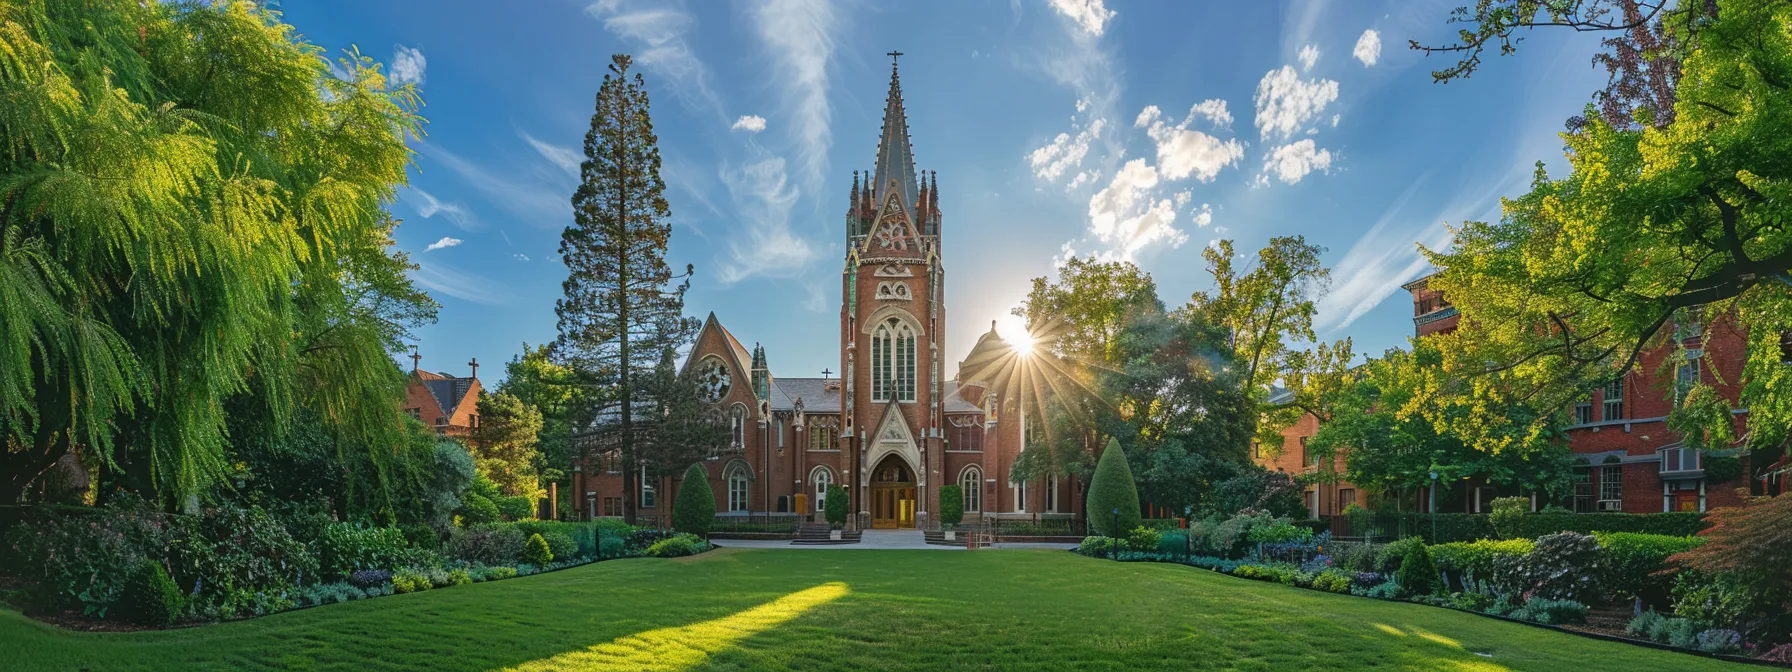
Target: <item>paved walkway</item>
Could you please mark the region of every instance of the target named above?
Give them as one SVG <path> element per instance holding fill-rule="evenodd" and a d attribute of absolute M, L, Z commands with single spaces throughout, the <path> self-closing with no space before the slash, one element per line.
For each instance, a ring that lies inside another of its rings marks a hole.
<path fill-rule="evenodd" d="M 922 550 L 961 551 L 965 549 L 961 546 L 928 545 L 921 530 L 867 530 L 862 533 L 861 542 L 856 544 L 795 544 L 785 540 L 715 540 L 715 545 L 728 548 L 767 548 L 829 550 Z M 1075 548 L 1075 544 L 1047 543 L 1002 543 L 994 546 L 995 549 L 1050 549 L 1059 550 Z"/>

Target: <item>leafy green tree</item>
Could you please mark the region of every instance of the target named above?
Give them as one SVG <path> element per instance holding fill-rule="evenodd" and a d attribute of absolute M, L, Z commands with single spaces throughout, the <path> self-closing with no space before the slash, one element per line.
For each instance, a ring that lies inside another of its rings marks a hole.
<path fill-rule="evenodd" d="M 1090 527 L 1103 536 L 1117 537 L 1139 525 L 1141 519 L 1138 495 L 1125 452 L 1115 440 L 1110 439 L 1099 460 L 1090 484 L 1087 500 L 1087 514 Z"/>
<path fill-rule="evenodd" d="M 482 395 L 478 402 L 479 425 L 472 432 L 470 445 L 479 470 L 497 484 L 506 496 L 534 499 L 541 497 L 537 448 L 543 420 L 540 412 L 516 397 L 500 391 L 495 393 Z"/>
<path fill-rule="evenodd" d="M 1241 276 L 1235 267 L 1232 241 L 1224 240 L 1202 251 L 1216 288 L 1210 292 L 1195 292 L 1185 310 L 1205 313 L 1212 322 L 1229 331 L 1231 347 L 1240 365 L 1248 388 L 1265 397 L 1269 386 L 1280 376 L 1292 351 L 1287 344 L 1293 339 L 1316 341 L 1311 322 L 1316 311 L 1314 302 L 1328 288 L 1329 272 L 1318 259 L 1325 249 L 1308 243 L 1300 236 L 1272 238 L 1257 256 L 1256 264 Z"/>
<path fill-rule="evenodd" d="M 1783 446 L 1792 428 L 1792 370 L 1782 364 L 1781 338 L 1792 329 L 1792 233 L 1787 229 L 1788 199 L 1781 197 L 1792 177 L 1792 141 L 1784 111 L 1792 107 L 1792 43 L 1784 28 L 1792 18 L 1792 5 L 1758 0 L 1719 1 L 1716 17 L 1701 15 L 1665 27 L 1683 47 L 1670 124 L 1625 128 L 1595 117 L 1564 137 L 1571 171 L 1554 180 L 1539 170 L 1529 194 L 1506 201 L 1500 222 L 1468 222 L 1457 230 L 1448 252 L 1426 252 L 1444 272 L 1432 281 L 1462 311 L 1462 328 L 1442 342 L 1450 371 L 1471 381 L 1478 411 L 1449 422 L 1448 430 L 1481 447 L 1498 447 L 1488 436 L 1504 430 L 1497 409 L 1517 399 L 1560 413 L 1602 384 L 1634 369 L 1645 352 L 1666 348 L 1666 367 L 1684 359 L 1683 344 L 1728 329 L 1747 334 L 1748 352 L 1737 400 L 1672 388 L 1661 393 L 1704 405 L 1704 411 L 1670 415 L 1670 428 L 1695 440 L 1728 436 L 1728 416 L 1710 409 L 1749 408 L 1746 433 L 1752 449 Z M 1536 425 L 1553 425 L 1559 418 L 1537 417 Z"/>
<path fill-rule="evenodd" d="M 405 383 L 391 357 L 409 327 L 433 317 L 435 304 L 409 283 L 409 261 L 388 249 L 394 221 L 385 213 L 412 160 L 405 141 L 420 132 L 419 98 L 413 86 L 391 86 L 374 61 L 352 53 L 335 73 L 312 46 L 254 2 L 150 3 L 100 0 L 80 3 L 29 1 L 0 7 L 0 98 L 0 246 L 0 443 L 0 504 L 16 501 L 24 487 L 77 445 L 98 454 L 115 481 L 151 490 L 172 506 L 225 476 L 227 405 L 236 396 L 258 399 L 273 420 L 265 430 L 284 432 L 294 409 L 311 409 L 335 433 L 358 447 L 398 445 L 405 432 L 396 404 Z"/>
<path fill-rule="evenodd" d="M 964 508 L 963 492 L 961 486 L 955 485 L 945 485 L 940 488 L 939 492 L 940 502 L 939 521 L 942 526 L 949 529 L 959 524 L 963 520 Z"/>
<path fill-rule="evenodd" d="M 715 494 L 708 481 L 708 473 L 701 463 L 693 463 L 684 473 L 673 509 L 673 528 L 677 531 L 706 537 L 715 519 L 716 513 Z"/>
<path fill-rule="evenodd" d="M 644 80 L 639 73 L 629 78 L 630 56 L 615 55 L 596 97 L 596 108 L 585 141 L 580 185 L 572 197 L 574 223 L 563 231 L 560 253 L 570 272 L 556 307 L 559 335 L 554 345 L 554 354 L 586 384 L 606 391 L 586 398 L 601 405 L 586 417 L 614 417 L 616 422 L 601 425 L 620 454 L 624 492 L 638 491 L 641 438 L 634 424 L 639 405 L 650 404 L 638 380 L 655 366 L 663 351 L 687 343 L 698 325 L 681 314 L 691 268 L 675 277 L 664 260 L 671 231 L 660 157 Z M 636 497 L 623 497 L 625 520 L 632 524 L 636 518 Z"/>
<path fill-rule="evenodd" d="M 838 529 L 844 526 L 850 513 L 850 503 L 846 489 L 838 484 L 830 484 L 827 491 L 824 507 L 824 513 L 827 521 L 833 529 Z"/>

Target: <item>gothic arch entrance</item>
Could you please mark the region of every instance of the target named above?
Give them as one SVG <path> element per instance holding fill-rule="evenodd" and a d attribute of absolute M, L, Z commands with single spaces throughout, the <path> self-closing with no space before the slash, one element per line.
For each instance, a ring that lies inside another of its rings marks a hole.
<path fill-rule="evenodd" d="M 885 456 L 872 471 L 870 481 L 872 528 L 879 529 L 914 528 L 917 505 L 915 474 L 906 461 L 897 455 L 891 454 Z"/>

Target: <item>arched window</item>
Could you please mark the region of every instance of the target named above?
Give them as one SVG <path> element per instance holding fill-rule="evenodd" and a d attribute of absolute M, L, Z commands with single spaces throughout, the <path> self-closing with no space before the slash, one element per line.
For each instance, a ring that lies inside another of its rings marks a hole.
<path fill-rule="evenodd" d="M 888 401 L 893 398 L 900 401 L 915 402 L 916 372 L 916 335 L 914 329 L 896 318 L 891 318 L 877 327 L 873 334 L 871 355 L 872 373 L 873 401 Z"/>
<path fill-rule="evenodd" d="M 730 469 L 727 476 L 728 502 L 728 512 L 743 512 L 748 511 L 749 492 L 749 482 L 746 469 L 738 464 Z"/>
<path fill-rule="evenodd" d="M 818 466 L 811 472 L 811 481 L 814 487 L 815 494 L 814 499 L 816 512 L 825 512 L 825 503 L 827 491 L 833 481 L 833 474 L 826 466 Z"/>
<path fill-rule="evenodd" d="M 980 512 L 980 496 L 982 484 L 982 476 L 979 468 L 973 465 L 965 468 L 962 473 L 960 480 L 964 502 L 963 507 L 964 512 Z"/>
<path fill-rule="evenodd" d="M 809 433 L 809 450 L 838 450 L 838 421 L 831 416 L 811 417 L 805 430 Z"/>
<path fill-rule="evenodd" d="M 731 442 L 731 449 L 737 451 L 745 450 L 744 442 L 747 417 L 747 407 L 742 404 L 734 404 L 730 418 Z"/>
<path fill-rule="evenodd" d="M 1054 475 L 1048 475 L 1045 480 L 1045 490 L 1044 494 L 1045 498 L 1044 508 L 1047 513 L 1058 513 L 1058 478 Z"/>

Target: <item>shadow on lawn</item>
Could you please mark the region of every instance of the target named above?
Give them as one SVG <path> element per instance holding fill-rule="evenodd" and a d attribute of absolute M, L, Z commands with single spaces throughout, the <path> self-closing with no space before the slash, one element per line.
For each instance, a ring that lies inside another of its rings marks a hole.
<path fill-rule="evenodd" d="M 573 651 L 507 668 L 507 672 L 539 672 L 566 670 L 683 670 L 702 664 L 712 655 L 742 640 L 791 620 L 811 609 L 848 595 L 846 583 L 832 582 L 790 594 L 766 604 L 725 617 L 683 626 L 664 628 L 627 636 L 580 651 Z"/>

